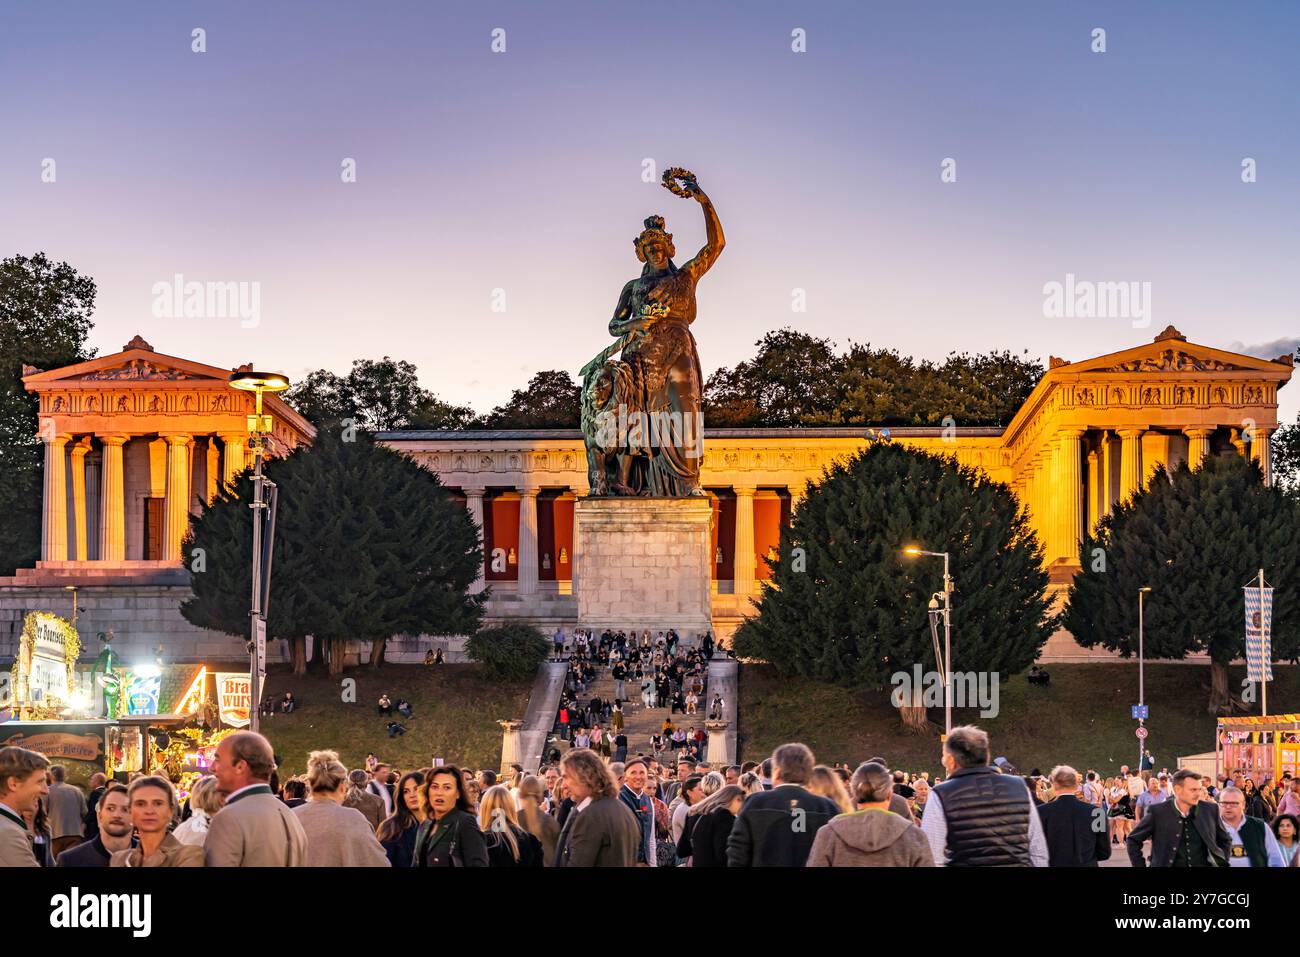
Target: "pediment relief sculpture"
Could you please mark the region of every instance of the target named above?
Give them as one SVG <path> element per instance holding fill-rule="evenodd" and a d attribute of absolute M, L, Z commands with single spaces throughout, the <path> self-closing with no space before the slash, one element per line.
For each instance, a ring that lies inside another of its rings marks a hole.
<path fill-rule="evenodd" d="M 177 369 L 160 366 L 139 358 L 130 360 L 124 365 L 116 368 L 100 370 L 86 375 L 81 378 L 86 381 L 124 381 L 131 380 L 176 381 L 193 379 L 197 377 Z"/>
<path fill-rule="evenodd" d="M 1112 372 L 1209 372 L 1240 370 L 1241 366 L 1215 359 L 1199 357 L 1185 351 L 1169 348 L 1162 351 L 1159 356 L 1146 356 L 1127 361 L 1101 371 Z"/>

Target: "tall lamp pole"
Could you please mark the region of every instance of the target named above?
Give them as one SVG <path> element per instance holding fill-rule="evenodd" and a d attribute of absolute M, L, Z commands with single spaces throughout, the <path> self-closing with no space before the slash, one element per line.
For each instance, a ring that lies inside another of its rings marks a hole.
<path fill-rule="evenodd" d="M 279 393 L 289 389 L 289 380 L 281 374 L 246 371 L 233 373 L 228 380 L 232 388 L 255 393 L 255 414 L 248 418 L 249 442 L 254 461 L 252 481 L 253 490 L 251 506 L 253 510 L 252 575 L 250 618 L 250 730 L 257 732 L 260 726 L 261 679 L 265 676 L 265 624 L 269 594 L 269 582 L 274 533 L 276 486 L 263 477 L 263 460 L 266 436 L 272 431 L 271 417 L 263 414 L 263 392 Z"/>
<path fill-rule="evenodd" d="M 942 594 L 943 600 L 944 640 L 943 660 L 939 664 L 944 685 L 945 725 L 945 738 L 952 730 L 952 681 L 951 658 L 951 594 L 953 590 L 953 580 L 950 574 L 950 558 L 948 552 L 926 551 L 914 546 L 908 546 L 903 549 L 903 553 L 910 557 L 923 556 L 942 557 L 944 564 L 943 580 L 944 584 L 943 591 L 935 596 Z"/>
<path fill-rule="evenodd" d="M 1153 590 L 1150 586 L 1144 586 L 1139 589 L 1139 705 L 1140 710 L 1145 706 L 1144 689 L 1144 597 Z M 1138 765 L 1139 777 L 1143 768 L 1144 751 L 1146 747 L 1146 738 L 1139 738 L 1139 756 Z M 1139 716 L 1139 725 L 1144 727 L 1144 719 Z"/>

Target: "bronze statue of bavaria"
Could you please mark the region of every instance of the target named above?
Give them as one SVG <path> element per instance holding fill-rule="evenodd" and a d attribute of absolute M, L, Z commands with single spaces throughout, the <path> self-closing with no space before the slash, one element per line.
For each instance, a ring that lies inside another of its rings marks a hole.
<path fill-rule="evenodd" d="M 664 172 L 663 185 L 681 197 L 695 199 L 703 209 L 707 240 L 696 256 L 679 268 L 673 261 L 675 250 L 662 216 L 650 216 L 633 242 L 638 259 L 644 264 L 641 275 L 625 284 L 608 328 L 617 339 L 582 369 L 582 425 L 587 452 L 590 495 L 682 497 L 704 495 L 699 482 L 703 447 L 702 391 L 703 375 L 690 325 L 696 318 L 695 286 L 713 264 L 726 244 L 714 206 L 688 170 L 673 168 Z"/>

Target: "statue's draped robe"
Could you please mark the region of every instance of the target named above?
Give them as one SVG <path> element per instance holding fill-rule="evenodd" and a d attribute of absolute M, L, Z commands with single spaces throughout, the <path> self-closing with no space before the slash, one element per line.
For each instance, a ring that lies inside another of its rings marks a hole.
<path fill-rule="evenodd" d="M 688 327 L 695 317 L 694 277 L 687 271 L 674 268 L 666 275 L 639 278 L 633 285 L 631 307 L 637 315 L 648 301 L 668 304 L 668 314 L 654 323 L 644 335 L 636 336 L 623 350 L 621 358 L 632 368 L 644 428 L 657 430 L 645 475 L 643 494 L 680 498 L 698 491 L 702 448 L 702 417 L 700 411 L 703 381 L 695 341 Z"/>

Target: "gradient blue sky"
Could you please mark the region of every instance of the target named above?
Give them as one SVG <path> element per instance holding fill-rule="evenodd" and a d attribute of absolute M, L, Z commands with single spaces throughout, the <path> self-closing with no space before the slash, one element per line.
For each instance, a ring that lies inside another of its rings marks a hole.
<path fill-rule="evenodd" d="M 43 250 L 95 277 L 100 289 L 94 344 L 109 353 L 140 332 L 161 351 L 228 367 L 247 360 L 297 376 L 320 366 L 344 372 L 354 357 L 404 357 L 439 396 L 486 411 L 541 368 L 577 369 L 608 342 L 606 325 L 622 284 L 639 272 L 630 241 L 646 214 L 663 212 L 684 261 L 704 240 L 699 208 L 641 180 L 642 158 L 693 169 L 721 212 L 729 248 L 700 286 L 699 349 L 706 371 L 748 357 L 762 333 L 787 324 L 840 342 L 865 341 L 940 360 L 949 350 L 1013 349 L 1080 359 L 1146 342 L 1170 322 L 1203 344 L 1256 346 L 1300 338 L 1296 282 L 1300 257 L 1300 4 L 1287 2 L 623 3 L 13 3 L 0 6 L 0 255 Z M 178 272 L 191 280 L 261 282 L 262 323 L 248 330 L 232 319 L 154 319 L 151 287 Z M 1043 318 L 1043 285 L 1070 273 L 1082 279 L 1152 282 L 1152 322 Z M 1300 409 L 1299 384 L 1282 392 L 1286 419 Z M 1258 160 L 1258 183 L 1240 182 L 1242 157 Z M 357 159 L 358 183 L 340 182 L 342 158 Z M 1092 28 L 1106 28 L 1108 53 L 1090 52 Z M 944 157 L 957 159 L 957 183 L 939 182 Z M 507 53 L 489 51 L 492 28 L 507 30 Z M 806 29 L 808 53 L 791 53 L 790 31 Z M 207 30 L 207 53 L 190 52 L 192 28 Z M 40 182 L 44 157 L 57 160 L 58 183 Z M 807 290 L 808 312 L 791 312 L 792 288 Z M 491 312 L 492 289 L 505 289 L 507 312 Z"/>

